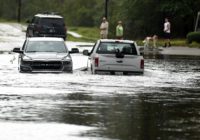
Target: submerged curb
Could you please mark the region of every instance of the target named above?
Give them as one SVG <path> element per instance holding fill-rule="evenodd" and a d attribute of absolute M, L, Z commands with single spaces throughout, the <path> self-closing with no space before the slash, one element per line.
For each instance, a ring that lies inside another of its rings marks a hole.
<path fill-rule="evenodd" d="M 166 56 L 164 55 L 175 56 L 200 56 L 200 48 L 193 48 L 178 46 L 177 47 L 173 46 L 172 47 L 164 48 L 165 47 L 153 48 L 145 48 L 141 47 L 142 52 L 143 50 L 144 55 L 148 56 L 149 55 L 161 55 Z"/>
<path fill-rule="evenodd" d="M 162 48 L 162 52 L 161 50 L 160 54 L 165 55 L 180 55 L 195 56 L 200 56 L 200 48 L 195 48 L 183 47 L 180 46 L 176 47 L 172 47 L 166 48 Z"/>

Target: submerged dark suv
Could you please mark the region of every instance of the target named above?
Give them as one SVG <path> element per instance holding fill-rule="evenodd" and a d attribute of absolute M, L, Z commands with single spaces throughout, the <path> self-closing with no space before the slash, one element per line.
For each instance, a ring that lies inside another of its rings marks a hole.
<path fill-rule="evenodd" d="M 35 15 L 31 21 L 28 21 L 29 25 L 28 25 L 26 33 L 26 37 L 60 37 L 66 40 L 67 34 L 67 30 L 66 26 L 64 22 L 64 18 L 62 16 L 52 13 L 42 13 L 44 14 L 39 14 Z"/>

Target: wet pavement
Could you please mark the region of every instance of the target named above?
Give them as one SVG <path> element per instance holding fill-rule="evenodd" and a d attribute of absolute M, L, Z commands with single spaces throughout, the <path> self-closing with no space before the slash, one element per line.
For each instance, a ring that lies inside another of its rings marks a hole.
<path fill-rule="evenodd" d="M 37 74 L 19 73 L 17 67 L 17 54 L 5 53 L 0 54 L 0 133 L 1 131 L 0 140 L 73 140 L 145 140 L 149 139 L 154 140 L 200 140 L 200 134 L 200 59 L 193 57 L 173 57 L 173 59 L 167 55 L 163 55 L 162 59 L 145 59 L 145 70 L 143 75 L 131 75 L 127 76 L 119 75 L 93 75 L 86 71 L 80 71 L 86 66 L 87 58 L 79 54 L 73 54 L 72 56 L 74 63 L 74 74 L 35 73 Z M 3 33 L 0 39 L 0 48 L 3 44 L 9 49 L 22 43 L 23 35 L 16 30 L 16 36 L 9 35 L 9 41 L 5 40 L 6 36 L 2 39 Z"/>

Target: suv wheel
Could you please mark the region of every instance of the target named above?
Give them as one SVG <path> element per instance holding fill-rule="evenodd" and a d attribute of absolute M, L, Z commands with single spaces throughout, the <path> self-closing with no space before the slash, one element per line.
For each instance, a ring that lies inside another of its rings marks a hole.
<path fill-rule="evenodd" d="M 24 72 L 20 66 L 18 69 L 20 73 L 24 73 Z"/>

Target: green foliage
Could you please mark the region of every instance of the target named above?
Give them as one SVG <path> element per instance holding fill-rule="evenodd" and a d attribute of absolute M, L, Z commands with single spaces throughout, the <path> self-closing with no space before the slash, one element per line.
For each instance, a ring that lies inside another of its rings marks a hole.
<path fill-rule="evenodd" d="M 123 11 L 127 15 L 125 20 L 125 24 L 128 29 L 127 33 L 127 37 L 130 38 L 141 38 L 146 36 L 150 36 L 156 33 L 159 37 L 163 37 L 163 29 L 164 17 L 168 17 L 171 23 L 172 35 L 174 37 L 185 37 L 188 32 L 193 30 L 194 22 L 196 17 L 197 11 L 199 11 L 200 10 L 199 3 L 200 5 L 200 0 L 190 1 L 192 0 L 178 0 L 180 1 L 168 0 L 124 0 L 123 7 L 125 7 Z"/>
<path fill-rule="evenodd" d="M 80 42 L 84 41 L 95 42 L 98 38 L 99 40 L 99 29 L 95 27 L 89 27 L 91 28 L 85 27 L 69 27 L 69 30 L 72 31 L 73 31 L 83 36 L 80 38 L 76 38 L 70 35 L 68 35 L 68 39 L 66 40 L 71 41 L 76 41 Z M 171 42 L 172 45 L 175 46 L 188 46 L 188 44 L 187 44 L 185 39 L 172 39 Z M 165 42 L 165 40 L 159 38 L 157 44 L 158 47 L 163 46 Z M 132 40 L 136 41 L 139 46 L 143 46 L 144 45 L 143 40 L 139 39 L 134 39 Z M 195 42 L 191 43 L 193 44 L 189 44 L 190 47 L 200 47 L 200 44 Z"/>
<path fill-rule="evenodd" d="M 13 0 L 15 1 L 11 0 L 5 0 L 7 1 L 3 0 L 0 0 L 0 16 L 1 18 L 10 19 L 10 20 L 12 19 L 16 19 L 17 15 L 17 8 L 16 4 L 17 6 L 17 1 Z"/>
<path fill-rule="evenodd" d="M 194 48 L 200 48 L 200 43 L 194 42 L 190 43 L 192 44 L 188 44 L 189 47 Z"/>
<path fill-rule="evenodd" d="M 195 19 L 198 11 L 200 11 L 200 0 L 140 0 L 109 0 L 108 10 L 109 32 L 109 38 L 115 38 L 115 29 L 118 20 L 122 20 L 125 32 L 124 33 L 126 39 L 141 39 L 147 36 L 151 36 L 157 34 L 161 39 L 163 36 L 163 28 L 164 18 L 168 17 L 170 20 L 172 28 L 172 37 L 185 37 L 187 33 L 193 31 Z M 101 20 L 104 15 L 105 5 L 105 0 L 21 0 L 22 4 L 21 15 L 22 21 L 26 21 L 27 19 L 31 17 L 35 14 L 46 11 L 53 11 L 58 12 L 65 18 L 67 26 L 99 27 Z M 0 0 L 0 18 L 8 20 L 17 20 L 17 11 L 18 7 L 17 4 L 18 0 Z"/>
<path fill-rule="evenodd" d="M 193 42 L 195 42 L 200 43 L 200 32 L 191 32 L 187 34 L 187 41 L 189 44 Z"/>

